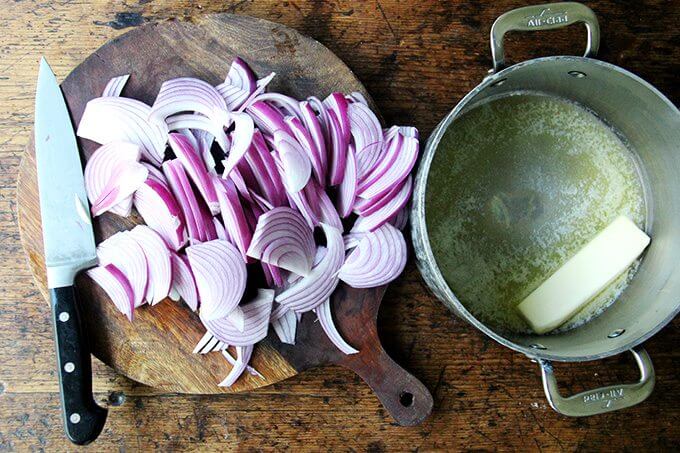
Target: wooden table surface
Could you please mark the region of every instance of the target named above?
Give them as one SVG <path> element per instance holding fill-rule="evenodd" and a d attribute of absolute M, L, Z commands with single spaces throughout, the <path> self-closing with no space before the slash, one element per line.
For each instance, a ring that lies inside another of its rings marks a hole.
<path fill-rule="evenodd" d="M 273 449 L 354 450 L 365 451 L 470 449 L 499 450 L 677 450 L 680 446 L 680 384 L 677 345 L 680 340 L 678 319 L 645 344 L 655 364 L 658 385 L 648 401 L 630 410 L 583 419 L 558 417 L 547 405 L 541 387 L 538 367 L 523 356 L 503 348 L 453 316 L 430 295 L 411 262 L 403 278 L 389 289 L 379 319 L 382 338 L 391 354 L 430 387 L 436 403 L 432 417 L 420 426 L 406 429 L 395 426 L 366 385 L 350 372 L 339 368 L 318 369 L 253 393 L 204 397 L 163 394 L 130 381 L 94 360 L 96 398 L 112 406 L 106 428 L 92 450 Z M 342 58 L 366 85 L 388 123 L 415 124 L 426 137 L 444 114 L 483 77 L 490 64 L 487 33 L 493 20 L 504 11 L 523 5 L 522 1 L 301 1 L 153 1 L 3 0 L 0 10 L 0 223 L 0 450 L 11 451 L 76 449 L 65 441 L 61 425 L 49 311 L 32 281 L 18 238 L 15 193 L 17 169 L 32 126 L 34 89 L 39 55 L 46 55 L 60 79 L 105 41 L 145 22 L 223 11 L 247 14 L 281 22 L 319 40 Z M 680 100 L 680 26 L 680 1 L 632 2 L 588 2 L 599 16 L 602 32 L 601 58 L 630 70 L 654 84 L 677 105 Z M 564 393 L 638 378 L 631 358 L 625 355 L 597 363 L 556 365 Z M 540 55 L 583 52 L 585 32 L 573 26 L 566 30 L 511 36 L 507 54 L 514 61 Z"/>

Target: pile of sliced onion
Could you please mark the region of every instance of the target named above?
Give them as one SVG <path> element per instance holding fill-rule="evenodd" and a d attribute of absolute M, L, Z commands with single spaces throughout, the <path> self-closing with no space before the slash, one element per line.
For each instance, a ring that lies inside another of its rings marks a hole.
<path fill-rule="evenodd" d="M 384 129 L 362 93 L 332 93 L 322 101 L 313 96 L 301 101 L 281 93 L 265 92 L 275 73 L 260 79 L 245 61 L 236 57 L 222 83 L 216 86 L 190 76 L 165 81 L 152 106 L 121 95 L 129 74 L 110 79 L 101 96 L 88 103 L 78 128 L 78 135 L 103 145 L 86 161 L 85 182 L 94 217 L 107 211 L 127 218 L 134 207 L 146 224 L 111 236 L 97 246 L 99 265 L 87 273 L 108 295 L 117 309 L 132 322 L 135 309 L 170 298 L 184 303 L 197 314 L 207 331 L 193 352 L 202 354 L 220 352 L 232 369 L 219 385 L 230 386 L 245 372 L 262 377 L 249 364 L 255 344 L 267 336 L 270 325 L 283 343 L 295 344 L 297 327 L 303 313 L 313 312 L 329 340 L 346 355 L 360 352 L 344 339 L 333 320 L 330 297 L 340 281 L 357 288 L 381 287 L 397 278 L 406 265 L 407 247 L 401 230 L 406 226 L 413 170 L 419 151 L 419 135 L 416 128 L 397 126 Z M 263 275 L 256 287 L 248 279 L 254 272 Z"/>

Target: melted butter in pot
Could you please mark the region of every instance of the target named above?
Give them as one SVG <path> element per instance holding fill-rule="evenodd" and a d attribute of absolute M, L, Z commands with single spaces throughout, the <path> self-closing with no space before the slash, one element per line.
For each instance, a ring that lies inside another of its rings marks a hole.
<path fill-rule="evenodd" d="M 539 94 L 521 93 L 489 101 L 470 110 L 454 121 L 443 137 L 433 160 L 428 178 L 425 208 L 430 241 L 436 261 L 452 291 L 466 308 L 481 321 L 499 330 L 529 333 L 528 327 L 515 308 L 523 299 L 619 215 L 626 215 L 644 230 L 646 208 L 641 177 L 632 153 L 613 130 L 593 114 L 575 103 Z M 616 300 L 636 271 L 637 262 L 559 330 L 573 328 L 591 319 Z"/>

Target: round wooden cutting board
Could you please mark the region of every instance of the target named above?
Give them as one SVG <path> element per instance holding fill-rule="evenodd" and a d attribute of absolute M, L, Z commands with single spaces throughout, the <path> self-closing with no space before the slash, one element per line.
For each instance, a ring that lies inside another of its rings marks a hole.
<path fill-rule="evenodd" d="M 380 345 L 375 324 L 378 309 L 384 289 L 358 290 L 340 286 L 333 297 L 333 308 L 338 328 L 348 341 L 362 352 L 344 357 L 327 339 L 311 313 L 303 316 L 295 346 L 282 345 L 272 333 L 256 347 L 251 363 L 265 378 L 254 377 L 245 373 L 231 389 L 216 386 L 229 373 L 230 367 L 220 353 L 192 354 L 193 348 L 205 332 L 197 316 L 183 304 L 167 300 L 153 307 L 145 306 L 137 310 L 132 323 L 116 310 L 104 292 L 82 274 L 77 281 L 83 319 L 95 356 L 129 378 L 147 385 L 174 392 L 202 394 L 247 391 L 283 380 L 307 368 L 326 363 L 337 363 L 354 370 L 372 387 L 388 410 L 399 423 L 409 425 L 421 422 L 431 411 L 432 397 L 423 385 L 390 359 Z M 203 16 L 188 22 L 172 21 L 139 27 L 105 44 L 86 59 L 63 80 L 62 87 L 73 121 L 77 126 L 87 101 L 99 96 L 110 77 L 132 74 L 122 94 L 152 104 L 163 80 L 182 76 L 197 77 L 213 84 L 222 83 L 234 56 L 242 56 L 261 77 L 273 71 L 278 74 L 269 88 L 300 99 L 313 95 L 324 97 L 334 91 L 349 92 L 358 91 L 368 98 L 367 92 L 348 67 L 323 45 L 285 26 L 252 17 L 221 14 Z M 21 235 L 33 274 L 43 295 L 47 296 L 34 150 L 30 142 L 20 167 L 18 183 L 18 210 Z M 94 221 L 97 243 L 118 231 L 130 228 L 142 220 L 136 216 L 126 219 L 106 213 Z M 78 140 L 82 153 L 88 157 L 99 146 L 87 140 Z"/>

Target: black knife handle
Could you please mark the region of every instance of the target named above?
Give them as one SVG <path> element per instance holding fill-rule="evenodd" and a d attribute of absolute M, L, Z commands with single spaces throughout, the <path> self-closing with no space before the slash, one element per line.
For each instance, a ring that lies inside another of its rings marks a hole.
<path fill-rule="evenodd" d="M 97 405 L 92 394 L 92 374 L 89 344 L 81 324 L 74 286 L 50 289 L 50 293 L 52 304 L 57 356 L 58 371 L 63 417 L 67 436 L 74 444 L 85 445 L 95 440 L 103 429 L 107 416 L 108 410 Z"/>

